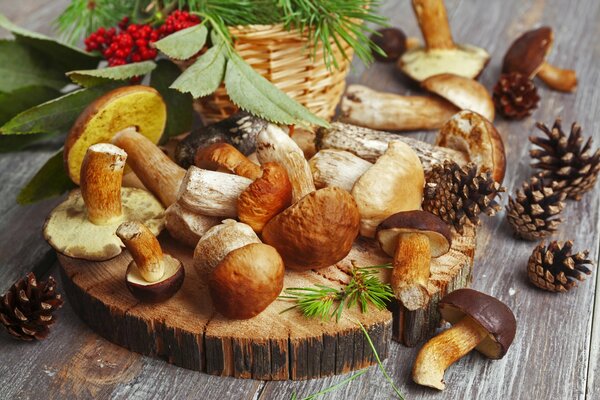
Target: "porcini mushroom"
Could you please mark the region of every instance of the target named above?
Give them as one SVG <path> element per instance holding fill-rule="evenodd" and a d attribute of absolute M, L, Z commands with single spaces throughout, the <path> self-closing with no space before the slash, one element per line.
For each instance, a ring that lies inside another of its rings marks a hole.
<path fill-rule="evenodd" d="M 260 243 L 252 243 L 229 252 L 211 273 L 208 281 L 210 293 L 216 310 L 226 317 L 233 319 L 247 319 L 256 316 L 277 298 L 283 289 L 285 268 L 282 258 L 272 246 Z"/>
<path fill-rule="evenodd" d="M 517 72 L 532 79 L 537 76 L 551 88 L 561 91 L 570 92 L 574 91 L 577 86 L 577 79 L 575 70 L 561 69 L 550 64 L 545 61 L 553 43 L 553 33 L 550 27 L 545 26 L 533 30 L 527 31 L 514 41 L 506 53 L 503 62 L 502 73 L 508 73 Z"/>
<path fill-rule="evenodd" d="M 261 175 L 261 170 L 260 166 L 252 162 L 234 147 L 227 143 L 215 143 L 207 147 L 199 149 L 194 160 L 194 165 L 203 169 L 216 170 L 222 169 L 231 173 L 254 180 Z"/>
<path fill-rule="evenodd" d="M 438 305 L 442 318 L 454 326 L 429 340 L 420 350 L 415 361 L 412 372 L 413 380 L 418 384 L 442 390 L 446 387 L 443 379 L 445 370 L 456 361 L 474 349 L 491 359 L 500 359 L 505 355 L 513 341 L 516 331 L 516 319 L 510 308 L 496 298 L 472 289 L 465 288 L 456 290 L 445 296 Z"/>
<path fill-rule="evenodd" d="M 163 254 L 160 244 L 152 232 L 142 223 L 135 221 L 128 221 L 121 224 L 116 231 L 117 236 L 122 240 L 133 259 L 128 266 L 126 274 L 126 284 L 131 293 L 141 301 L 155 303 L 165 301 L 174 295 L 182 286 L 185 274 L 183 264 L 175 258 L 167 254 Z"/>
<path fill-rule="evenodd" d="M 458 113 L 448 120 L 440 130 L 436 139 L 436 145 L 451 148 L 462 152 L 468 162 L 473 162 L 478 165 L 482 172 L 490 171 L 495 181 L 501 184 L 505 175 L 506 165 L 506 159 L 503 141 L 500 135 L 492 123 L 480 114 L 469 110 L 465 110 Z"/>
<path fill-rule="evenodd" d="M 206 216 L 190 211 L 176 202 L 167 208 L 165 215 L 165 226 L 170 235 L 175 239 L 191 247 L 195 247 L 202 236 L 212 227 L 220 223 L 220 219 L 217 217 Z"/>
<path fill-rule="evenodd" d="M 354 185 L 351 193 L 357 204 L 360 214 L 360 235 L 367 237 L 374 237 L 376 229 L 379 223 L 391 215 L 401 211 L 415 210 L 420 209 L 425 181 L 423 168 L 417 154 L 406 144 L 402 142 L 390 142 L 386 151 L 358 180 Z"/>
<path fill-rule="evenodd" d="M 355 183 L 373 164 L 347 151 L 334 149 L 323 149 L 316 153 L 309 161 L 315 184 L 317 188 L 336 186 L 350 192 Z"/>
<path fill-rule="evenodd" d="M 429 302 L 430 296 L 427 288 L 430 275 L 431 258 L 439 257 L 448 252 L 452 242 L 452 235 L 446 223 L 436 216 L 425 211 L 416 210 L 401 212 L 392 215 L 379 224 L 377 228 L 376 237 L 382 249 L 387 254 L 393 257 L 393 269 L 391 279 L 391 285 L 395 295 L 408 310 L 413 311 L 425 307 Z"/>
<path fill-rule="evenodd" d="M 451 73 L 472 79 L 478 77 L 489 61 L 489 54 L 483 49 L 468 45 L 456 45 L 453 40 L 443 0 L 412 0 L 413 8 L 425 41 L 425 47 L 419 47 L 405 52 L 398 61 L 398 67 L 411 78 L 420 82 L 432 76 L 444 73 Z"/>
<path fill-rule="evenodd" d="M 80 169 L 80 179 L 81 187 L 70 192 L 68 198 L 51 212 L 44 226 L 44 237 L 55 250 L 70 257 L 98 261 L 110 259 L 121 253 L 123 244 L 115 234 L 116 228 L 124 221 L 130 220 L 144 222 L 155 236 L 164 228 L 164 208 L 149 192 L 135 188 L 122 188 L 121 183 L 127 155 L 123 150 L 110 144 L 100 143 L 88 148 Z"/>
<path fill-rule="evenodd" d="M 88 147 L 97 143 L 108 143 L 117 132 L 129 127 L 133 127 L 151 143 L 154 144 L 158 142 L 164 130 L 166 122 L 166 106 L 160 94 L 154 88 L 138 85 L 124 87 L 113 90 L 100 97 L 90 104 L 80 115 L 71 129 L 66 139 L 64 149 L 64 162 L 69 176 L 75 183 L 79 184 L 81 166 Z M 130 151 L 125 149 L 127 153 L 131 156 Z"/>

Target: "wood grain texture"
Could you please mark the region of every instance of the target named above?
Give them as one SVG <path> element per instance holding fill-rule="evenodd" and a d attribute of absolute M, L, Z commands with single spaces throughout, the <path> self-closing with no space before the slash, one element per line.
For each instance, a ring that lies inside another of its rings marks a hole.
<path fill-rule="evenodd" d="M 478 234 L 478 249 L 475 261 L 474 287 L 503 299 L 515 312 L 519 325 L 515 343 L 503 360 L 490 361 L 477 354 L 471 354 L 452 366 L 446 375 L 448 389 L 443 394 L 418 387 L 410 382 L 410 368 L 417 351 L 392 343 L 385 366 L 408 399 L 518 398 L 597 399 L 600 394 L 600 299 L 595 294 L 600 286 L 597 271 L 576 289 L 564 295 L 541 292 L 527 283 L 525 263 L 535 244 L 514 240 L 502 214 L 493 219 L 487 219 Z M 163 398 L 242 399 L 288 399 L 294 391 L 302 397 L 341 381 L 348 375 L 300 382 L 263 382 L 211 376 L 171 366 L 166 363 L 123 350 L 96 336 L 78 319 L 68 305 L 59 312 L 60 320 L 47 342 L 23 346 L 0 334 L 0 352 L 5 362 L 0 365 L 0 398 L 108 398 L 159 399 Z M 499 75 L 501 59 L 512 39 L 525 30 L 545 24 L 554 26 L 555 44 L 549 60 L 558 65 L 576 69 L 580 80 L 578 91 L 571 95 L 550 91 L 539 81 L 540 107 L 530 118 L 520 122 L 495 121 L 507 147 L 508 169 L 505 184 L 511 193 L 530 174 L 527 136 L 533 133 L 535 120 L 550 123 L 560 114 L 567 125 L 575 119 L 582 125 L 585 134 L 594 136 L 596 145 L 600 144 L 600 73 L 595 62 L 600 58 L 600 2 L 593 0 L 570 2 L 562 0 L 446 0 L 452 31 L 457 42 L 468 42 L 486 48 L 493 58 L 480 79 L 489 90 Z M 14 155 L 0 155 L 0 162 L 5 162 L 0 170 L 1 248 L 0 290 L 6 289 L 13 279 L 27 271 L 48 250 L 38 233 L 49 204 L 33 206 L 29 211 L 17 211 L 14 201 L 18 188 L 51 153 L 40 153 L 36 161 L 28 151 Z M 589 248 L 593 259 L 598 260 L 600 186 L 578 203 L 568 202 L 557 239 L 574 238 L 577 248 Z M 48 32 L 51 19 L 69 1 L 63 0 L 41 3 L 36 0 L 0 1 L 0 11 L 27 27 Z M 375 64 L 368 71 L 356 61 L 349 81 L 381 90 L 405 94 L 420 92 L 388 64 Z M 379 370 L 372 366 L 367 373 L 349 385 L 323 398 L 329 399 L 388 399 L 394 396 Z M 408 1 L 387 0 L 382 13 L 391 18 L 392 25 L 400 26 L 411 36 L 418 36 L 418 29 Z M 16 252 L 14 221 L 20 221 L 21 237 L 32 240 L 21 252 Z M 76 362 L 87 366 L 89 379 L 68 369 Z M 432 133 L 410 134 L 431 141 Z"/>

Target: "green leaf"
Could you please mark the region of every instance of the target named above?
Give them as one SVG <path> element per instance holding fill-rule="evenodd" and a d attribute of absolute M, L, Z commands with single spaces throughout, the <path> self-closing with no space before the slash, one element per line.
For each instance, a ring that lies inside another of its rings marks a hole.
<path fill-rule="evenodd" d="M 124 65 L 98 69 L 82 70 L 67 72 L 67 76 L 75 83 L 85 87 L 91 87 L 106 83 L 113 81 L 129 80 L 134 77 L 146 75 L 156 68 L 156 64 L 152 61 L 145 61 Z"/>
<path fill-rule="evenodd" d="M 266 79 L 259 74 L 238 55 L 233 53 L 228 60 L 225 78 L 225 85 L 230 99 L 241 108 L 264 119 L 277 123 L 290 125 L 295 124 L 307 125 L 306 123 L 322 126 L 329 126 L 326 121 L 316 116 L 292 99 Z"/>
<path fill-rule="evenodd" d="M 79 115 L 93 100 L 119 85 L 111 84 L 91 88 L 81 89 L 52 100 L 29 109 L 17 115 L 0 128 L 0 134 L 9 135 L 17 135 L 41 133 L 52 134 L 59 134 L 68 132 L 76 119 Z"/>
<path fill-rule="evenodd" d="M 199 52 L 204 46 L 206 42 L 208 30 L 205 25 L 195 25 L 167 36 L 159 41 L 155 42 L 155 46 L 163 53 L 172 59 L 181 60 L 187 60 Z"/>
<path fill-rule="evenodd" d="M 5 153 L 17 151 L 21 150 L 35 143 L 43 141 L 55 137 L 55 135 L 34 134 L 30 135 L 0 135 L 0 153 Z"/>
<path fill-rule="evenodd" d="M 68 83 L 63 71 L 57 70 L 50 60 L 46 58 L 39 52 L 14 41 L 0 40 L 0 92 L 11 92 L 17 89 L 28 86 L 45 86 L 56 89 L 60 89 Z"/>
<path fill-rule="evenodd" d="M 60 92 L 51 88 L 43 86 L 27 86 L 8 93 L 0 92 L 0 126 L 19 113 L 34 106 L 60 96 Z"/>
<path fill-rule="evenodd" d="M 160 92 L 167 106 L 167 122 L 163 136 L 161 140 L 165 142 L 168 138 L 191 130 L 193 119 L 192 97 L 186 93 L 181 93 L 168 87 L 181 73 L 180 69 L 174 64 L 167 60 L 159 60 L 157 68 L 152 72 L 150 85 Z"/>
<path fill-rule="evenodd" d="M 69 70 L 93 68 L 98 65 L 99 57 L 91 53 L 85 52 L 73 46 L 61 43 L 51 38 L 41 34 L 24 29 L 12 23 L 4 15 L 0 14 L 0 27 L 7 29 L 16 37 L 17 41 L 37 50 L 62 67 L 63 72 Z"/>
<path fill-rule="evenodd" d="M 62 149 L 49 159 L 29 182 L 21 191 L 17 197 L 17 202 L 22 205 L 31 204 L 41 200 L 59 195 L 75 187 L 75 185 L 68 176 L 64 168 L 63 153 Z"/>
<path fill-rule="evenodd" d="M 224 79 L 226 59 L 224 53 L 223 46 L 212 46 L 208 51 L 198 58 L 194 64 L 193 64 L 178 77 L 170 87 L 184 93 L 189 93 L 195 98 L 205 96 L 214 92 L 219 86 Z"/>

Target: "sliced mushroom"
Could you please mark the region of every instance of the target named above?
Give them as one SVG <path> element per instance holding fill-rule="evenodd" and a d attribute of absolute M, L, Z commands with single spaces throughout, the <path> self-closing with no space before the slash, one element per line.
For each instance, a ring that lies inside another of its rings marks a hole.
<path fill-rule="evenodd" d="M 54 209 L 49 216 L 44 227 L 44 237 L 55 250 L 70 257 L 98 261 L 110 259 L 121 253 L 123 244 L 115 234 L 116 228 L 124 221 L 140 221 L 147 225 L 151 232 L 156 235 L 164 228 L 164 208 L 151 194 L 143 190 L 134 188 L 122 188 L 121 183 L 127 155 L 121 148 L 105 143 L 89 146 L 83 160 L 80 172 L 81 188 L 73 190 L 65 201 Z"/>
<path fill-rule="evenodd" d="M 182 263 L 174 257 L 163 253 L 158 241 L 151 231 L 142 223 L 134 221 L 129 221 L 121 224 L 116 231 L 116 235 L 122 240 L 133 259 L 128 266 L 126 274 L 126 284 L 131 293 L 141 301 L 155 303 L 162 302 L 172 297 L 182 286 L 186 274 Z"/>
<path fill-rule="evenodd" d="M 316 187 L 319 188 L 336 186 L 350 192 L 355 183 L 373 164 L 347 151 L 334 149 L 323 149 L 316 153 L 309 162 Z"/>
<path fill-rule="evenodd" d="M 393 258 L 393 268 L 391 280 L 391 284 L 395 295 L 408 310 L 412 311 L 426 307 L 430 300 L 430 296 L 427 288 L 430 275 L 431 258 L 439 257 L 448 252 L 452 242 L 452 236 L 450 230 L 444 221 L 432 214 L 425 211 L 416 210 L 397 213 L 385 219 L 377 228 L 376 237 L 385 253 Z"/>
<path fill-rule="evenodd" d="M 194 164 L 198 167 L 210 170 L 216 170 L 221 169 L 246 178 L 254 180 L 261 175 L 261 171 L 260 166 L 252 162 L 232 145 L 225 143 L 215 143 L 207 147 L 199 149 L 195 157 Z"/>
<path fill-rule="evenodd" d="M 425 41 L 425 47 L 419 47 L 405 52 L 398 61 L 398 67 L 411 78 L 420 82 L 432 76 L 446 73 L 450 73 L 472 79 L 478 77 L 488 63 L 490 55 L 483 49 L 468 45 L 457 45 L 453 41 L 443 0 L 412 0 L 413 8 Z"/>
<path fill-rule="evenodd" d="M 182 206 L 177 202 L 168 207 L 165 213 L 165 221 L 166 229 L 173 238 L 191 247 L 195 247 L 202 236 L 212 227 L 220 223 L 221 219 L 217 217 L 205 216 L 191 211 Z"/>
<path fill-rule="evenodd" d="M 577 79 L 575 70 L 561 69 L 550 64 L 545 61 L 553 43 L 553 33 L 550 27 L 545 26 L 532 30 L 526 32 L 516 39 L 507 51 L 504 58 L 502 71 L 505 73 L 518 72 L 532 79 L 537 76 L 550 87 L 560 91 L 571 92 L 575 90 L 577 86 Z"/>
<path fill-rule="evenodd" d="M 513 341 L 516 331 L 516 319 L 510 308 L 496 298 L 472 289 L 458 289 L 445 296 L 438 305 L 442 318 L 453 325 L 450 329 L 446 330 L 427 342 L 420 350 L 415 361 L 412 373 L 414 381 L 418 384 L 442 390 L 446 387 L 443 378 L 446 369 L 456 361 L 475 349 L 490 359 L 500 359 L 505 355 Z"/>

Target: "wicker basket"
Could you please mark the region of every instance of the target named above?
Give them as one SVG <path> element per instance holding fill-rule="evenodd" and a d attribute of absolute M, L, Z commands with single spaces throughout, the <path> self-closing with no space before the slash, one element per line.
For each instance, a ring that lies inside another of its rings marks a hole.
<path fill-rule="evenodd" d="M 235 40 L 234 46 L 242 58 L 258 72 L 291 97 L 317 115 L 327 120 L 333 117 L 337 105 L 345 89 L 345 80 L 351 63 L 343 57 L 337 46 L 332 46 L 340 69 L 332 67 L 329 71 L 324 63 L 322 45 L 317 49 L 316 58 L 311 57 L 315 47 L 297 30 L 287 31 L 281 23 L 274 25 L 258 25 L 231 27 L 230 31 Z M 214 94 L 195 100 L 194 105 L 195 110 L 200 113 L 205 123 L 215 122 L 227 118 L 238 109 L 229 99 L 225 87 L 221 86 Z M 350 59 L 353 54 L 353 49 L 342 41 L 346 53 Z"/>

